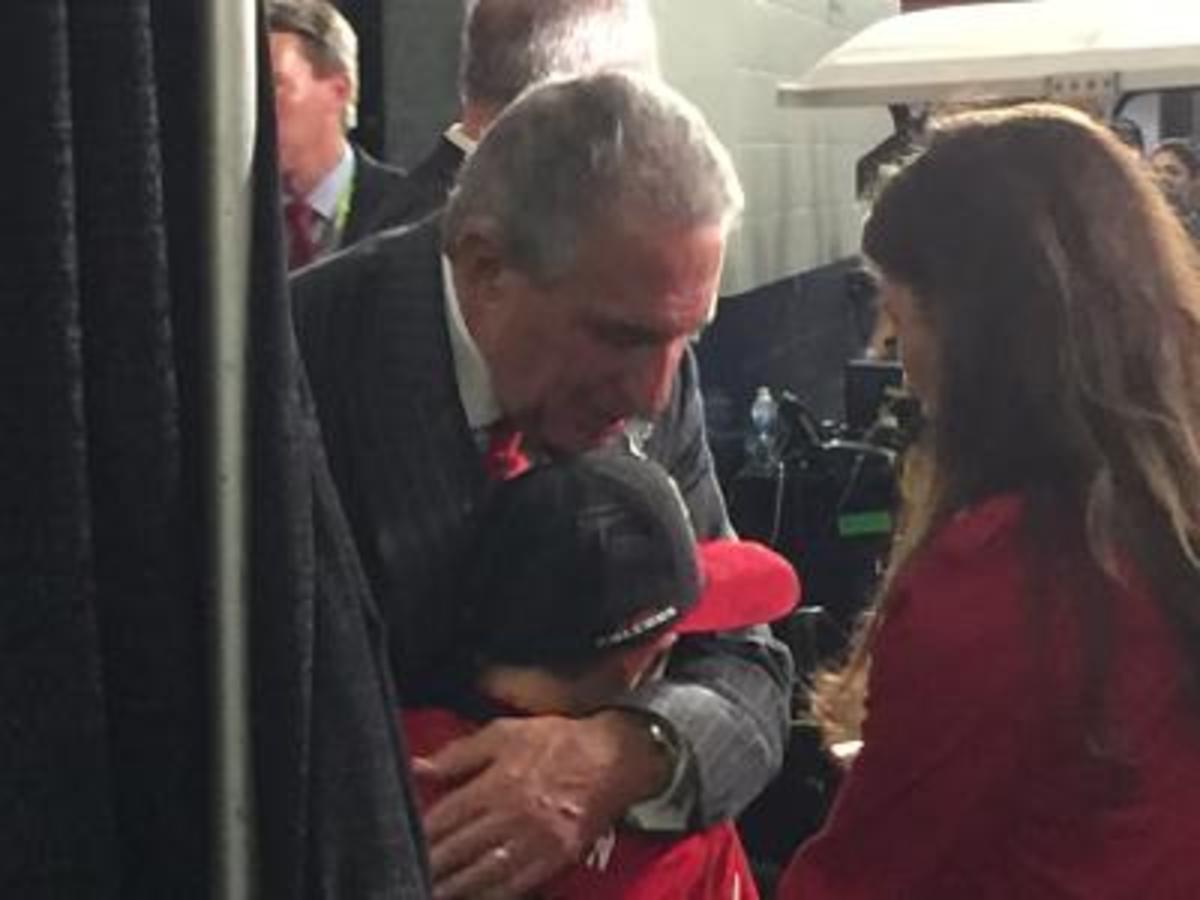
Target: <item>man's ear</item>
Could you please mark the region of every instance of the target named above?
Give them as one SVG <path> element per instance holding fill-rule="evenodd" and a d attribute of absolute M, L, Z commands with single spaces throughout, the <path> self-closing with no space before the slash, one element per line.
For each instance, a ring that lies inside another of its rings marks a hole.
<path fill-rule="evenodd" d="M 492 230 L 484 226 L 468 224 L 446 252 L 451 264 L 457 295 L 465 316 L 469 319 L 489 315 L 501 304 L 504 291 L 505 278 L 509 271 L 505 263 L 502 245 Z"/>
<path fill-rule="evenodd" d="M 349 76 L 342 72 L 338 71 L 327 76 L 328 80 L 341 109 L 345 109 L 351 101 L 352 94 L 352 90 Z"/>

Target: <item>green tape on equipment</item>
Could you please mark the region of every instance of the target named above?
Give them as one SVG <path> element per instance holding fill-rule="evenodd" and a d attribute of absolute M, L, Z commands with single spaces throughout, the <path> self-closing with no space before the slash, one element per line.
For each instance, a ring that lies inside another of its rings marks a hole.
<path fill-rule="evenodd" d="M 893 525 L 892 515 L 886 510 L 872 511 L 844 514 L 838 517 L 838 533 L 841 538 L 885 535 L 891 532 Z"/>

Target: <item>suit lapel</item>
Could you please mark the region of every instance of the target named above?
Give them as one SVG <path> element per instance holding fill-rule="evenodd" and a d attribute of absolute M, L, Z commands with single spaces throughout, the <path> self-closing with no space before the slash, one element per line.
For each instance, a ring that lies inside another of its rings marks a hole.
<path fill-rule="evenodd" d="M 358 381 L 363 431 L 356 439 L 357 471 L 371 474 L 369 482 L 356 486 L 367 516 L 360 538 L 371 543 L 368 563 L 391 629 L 403 687 L 420 682 L 431 651 L 450 645 L 457 622 L 453 614 L 453 578 L 466 551 L 469 518 L 487 483 L 458 395 L 445 315 L 440 260 L 435 239 L 406 264 L 392 266 L 370 301 L 377 312 L 369 321 L 370 334 L 361 346 L 369 346 Z"/>
<path fill-rule="evenodd" d="M 356 160 L 354 180 L 349 211 L 340 239 L 340 247 L 351 246 L 367 235 L 367 228 L 366 224 L 374 219 L 382 194 L 379 184 L 380 176 L 372 161 L 356 146 L 354 150 Z"/>

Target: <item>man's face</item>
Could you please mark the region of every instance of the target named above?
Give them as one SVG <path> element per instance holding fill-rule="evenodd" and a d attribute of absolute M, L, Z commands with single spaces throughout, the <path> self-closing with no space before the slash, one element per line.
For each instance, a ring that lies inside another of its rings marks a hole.
<path fill-rule="evenodd" d="M 706 324 L 716 296 L 724 246 L 723 230 L 715 226 L 663 232 L 605 227 L 583 241 L 572 267 L 563 275 L 540 286 L 513 269 L 501 266 L 475 336 L 490 368 L 497 397 L 503 410 L 536 442 L 555 452 L 573 453 L 601 444 L 619 432 L 630 417 L 650 417 L 663 410 L 686 343 Z"/>
<path fill-rule="evenodd" d="M 1154 174 L 1164 192 L 1174 202 L 1185 205 L 1190 198 L 1191 179 L 1189 171 L 1182 161 L 1172 152 L 1164 150 L 1153 155 L 1151 161 Z"/>
<path fill-rule="evenodd" d="M 305 54 L 304 39 L 295 33 L 273 32 L 269 36 L 274 85 L 280 164 L 285 180 L 296 173 L 305 158 L 311 156 L 314 148 L 325 147 L 332 140 L 341 137 L 343 113 L 349 96 L 349 79 L 342 73 L 334 73 L 324 76 L 317 74 Z"/>

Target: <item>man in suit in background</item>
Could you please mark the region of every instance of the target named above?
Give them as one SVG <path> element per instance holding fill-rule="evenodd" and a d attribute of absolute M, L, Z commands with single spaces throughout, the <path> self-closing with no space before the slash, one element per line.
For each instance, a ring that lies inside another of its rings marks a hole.
<path fill-rule="evenodd" d="M 268 28 L 274 81 L 279 153 L 290 269 L 296 268 L 377 231 L 410 220 L 416 198 L 403 171 L 380 163 L 347 140 L 346 132 L 355 125 L 358 90 L 357 38 L 347 20 L 326 0 L 268 0 Z"/>
<path fill-rule="evenodd" d="M 614 72 L 540 86 L 500 115 L 466 165 L 443 219 L 378 236 L 300 274 L 293 284 L 298 331 L 335 480 L 389 631 L 394 674 L 405 706 L 434 702 L 447 679 L 446 658 L 466 633 L 455 593 L 456 577 L 469 562 L 470 516 L 487 492 L 483 447 L 503 434 L 520 436 L 534 459 L 568 455 L 614 441 L 628 441 L 668 470 L 680 487 L 698 538 L 714 537 L 730 530 L 705 437 L 696 366 L 688 345 L 713 315 L 726 237 L 742 207 L 742 192 L 727 153 L 692 106 L 658 81 Z M 791 696 L 791 657 L 764 627 L 680 640 L 665 679 L 639 687 L 604 712 L 580 719 L 541 717 L 497 721 L 418 766 L 415 774 L 452 787 L 425 819 L 435 880 L 443 896 L 523 896 L 574 860 L 617 820 L 654 830 L 685 832 L 737 814 L 767 783 L 781 764 Z"/>
<path fill-rule="evenodd" d="M 657 40 L 654 22 L 645 0 L 473 0 L 467 7 L 460 52 L 459 92 L 462 117 L 442 134 L 432 151 L 410 171 L 410 181 L 418 196 L 417 218 L 442 208 L 466 156 L 470 154 L 493 119 L 525 89 L 547 78 L 572 77 L 614 68 L 658 74 Z"/>

